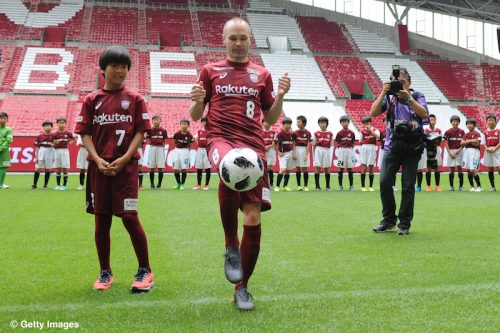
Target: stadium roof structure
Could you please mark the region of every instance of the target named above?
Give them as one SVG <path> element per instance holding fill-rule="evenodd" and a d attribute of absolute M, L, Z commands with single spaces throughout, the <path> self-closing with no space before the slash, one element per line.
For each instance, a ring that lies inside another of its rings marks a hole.
<path fill-rule="evenodd" d="M 395 4 L 412 8 L 416 8 L 430 10 L 443 14 L 457 16 L 461 18 L 473 19 L 482 21 L 493 24 L 500 24 L 500 1 L 496 0 L 379 0 L 389 4 Z M 405 15 L 398 13 L 400 17 Z"/>

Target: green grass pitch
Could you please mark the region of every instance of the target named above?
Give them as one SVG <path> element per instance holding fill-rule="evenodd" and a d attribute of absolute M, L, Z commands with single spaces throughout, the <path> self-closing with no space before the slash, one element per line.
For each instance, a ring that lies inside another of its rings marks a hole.
<path fill-rule="evenodd" d="M 224 278 L 223 267 L 224 237 L 219 217 L 215 176 L 210 191 L 172 191 L 173 177 L 167 176 L 164 182 L 166 189 L 141 191 L 139 203 L 140 217 L 148 236 L 152 269 L 155 275 L 155 288 L 148 294 L 132 295 L 129 290 L 137 265 L 129 237 L 120 220 L 115 218 L 112 230 L 111 261 L 116 280 L 111 290 L 99 293 L 91 289 L 99 270 L 93 238 L 93 216 L 84 213 L 84 191 L 76 191 L 77 176 L 70 176 L 68 191 L 28 190 L 33 177 L 8 175 L 6 181 L 12 188 L 0 191 L 1 219 L 0 225 L 1 243 L 2 290 L 0 300 L 0 332 L 16 332 L 10 326 L 11 321 L 78 322 L 80 331 L 97 332 L 500 332 L 500 193 L 490 193 L 487 177 L 482 175 L 483 193 L 437 192 L 416 194 L 415 217 L 409 237 L 397 237 L 394 232 L 375 234 L 371 229 L 381 219 L 379 193 L 359 192 L 359 176 L 355 176 L 357 192 L 310 192 L 272 193 L 273 210 L 263 214 L 263 230 L 260 257 L 248 290 L 255 296 L 256 310 L 250 313 L 239 313 L 232 303 L 233 287 Z M 190 174 L 187 186 L 191 188 L 196 177 Z M 448 175 L 443 175 L 443 187 L 447 189 Z M 332 178 L 333 189 L 338 184 L 335 174 Z M 289 181 L 295 186 L 295 176 Z"/>

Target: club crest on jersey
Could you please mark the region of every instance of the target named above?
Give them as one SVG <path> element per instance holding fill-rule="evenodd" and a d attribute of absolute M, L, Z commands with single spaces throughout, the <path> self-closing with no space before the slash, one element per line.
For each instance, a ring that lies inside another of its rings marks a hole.
<path fill-rule="evenodd" d="M 250 73 L 250 79 L 253 83 L 257 83 L 259 78 L 259 75 L 255 73 Z"/>
<path fill-rule="evenodd" d="M 125 100 L 123 101 L 121 101 L 121 105 L 124 110 L 128 110 L 129 106 L 130 106 L 130 102 Z"/>

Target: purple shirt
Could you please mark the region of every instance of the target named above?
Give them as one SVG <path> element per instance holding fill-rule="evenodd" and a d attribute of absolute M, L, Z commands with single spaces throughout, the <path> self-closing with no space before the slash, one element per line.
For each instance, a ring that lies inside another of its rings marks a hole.
<path fill-rule="evenodd" d="M 394 111 L 394 117 L 396 124 L 400 122 L 411 122 L 414 127 L 420 127 L 428 122 L 427 118 L 423 120 L 421 120 L 405 101 L 398 99 L 395 106 Z M 386 133 L 386 137 L 384 146 L 384 150 L 390 151 L 391 147 L 391 139 L 392 125 L 387 121 Z M 427 103 L 425 97 L 421 92 L 415 92 L 411 94 L 413 98 L 428 111 Z M 384 98 L 382 105 L 382 112 L 386 112 L 388 107 L 387 98 Z M 393 95 L 389 96 L 390 100 L 392 100 Z"/>

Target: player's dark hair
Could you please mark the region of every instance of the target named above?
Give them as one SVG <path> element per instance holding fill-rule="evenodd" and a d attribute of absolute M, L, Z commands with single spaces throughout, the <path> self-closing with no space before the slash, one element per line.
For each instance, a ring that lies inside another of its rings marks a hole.
<path fill-rule="evenodd" d="M 494 119 L 496 123 L 497 120 L 496 115 L 492 113 L 488 113 L 490 114 L 487 114 L 486 119 L 487 122 L 490 119 Z M 0 112 L 0 117 L 2 116 Z"/>
<path fill-rule="evenodd" d="M 292 119 L 288 117 L 284 117 L 282 121 L 282 124 L 288 124 L 286 123 L 291 124 L 292 124 Z"/>
<path fill-rule="evenodd" d="M 3 117 L 8 119 L 8 114 L 4 112 L 0 112 L 0 118 L 4 118 Z"/>
<path fill-rule="evenodd" d="M 62 121 L 62 122 L 67 123 L 67 122 L 66 118 L 62 117 L 60 117 L 56 119 L 56 123 L 58 123 Z"/>
<path fill-rule="evenodd" d="M 451 123 L 455 120 L 457 120 L 460 124 L 460 120 L 461 121 L 459 116 L 455 115 L 452 115 L 450 118 L 450 123 Z"/>
<path fill-rule="evenodd" d="M 297 120 L 300 120 L 305 127 L 307 123 L 307 118 L 305 116 L 301 115 L 300 114 L 297 118 Z"/>
<path fill-rule="evenodd" d="M 157 114 L 153 116 L 152 119 L 152 120 L 156 119 L 160 119 L 161 121 L 161 116 Z"/>
<path fill-rule="evenodd" d="M 428 118 L 432 118 L 436 119 L 436 116 L 433 114 L 429 114 Z"/>
<path fill-rule="evenodd" d="M 207 117 L 206 116 L 202 116 L 201 120 L 199 121 L 203 122 L 207 122 Z"/>
<path fill-rule="evenodd" d="M 318 125 L 321 122 L 325 122 L 328 127 L 329 123 L 329 119 L 327 117 L 323 116 L 322 116 L 318 118 Z"/>
<path fill-rule="evenodd" d="M 45 120 L 42 122 L 42 126 L 48 125 L 53 126 L 53 122 L 49 120 Z"/>
<path fill-rule="evenodd" d="M 362 119 L 362 124 L 365 124 L 372 121 L 372 120 L 371 116 L 364 116 Z"/>
<path fill-rule="evenodd" d="M 105 71 L 106 67 L 110 64 L 127 65 L 130 71 L 131 65 L 131 58 L 128 50 L 121 46 L 114 45 L 109 47 L 102 52 L 99 59 L 99 66 L 102 71 Z"/>
<path fill-rule="evenodd" d="M 475 118 L 468 118 L 466 121 L 466 125 L 470 123 L 474 125 L 475 126 L 476 126 L 476 122 Z"/>
<path fill-rule="evenodd" d="M 341 124 L 343 121 L 347 121 L 350 122 L 350 118 L 346 115 L 342 115 L 339 120 Z"/>
<path fill-rule="evenodd" d="M 184 118 L 180 120 L 180 124 L 185 123 L 189 126 L 190 125 L 190 121 L 186 118 Z"/>

